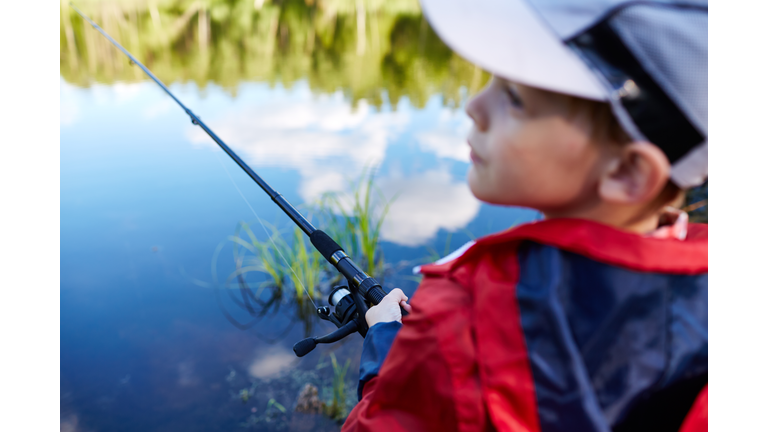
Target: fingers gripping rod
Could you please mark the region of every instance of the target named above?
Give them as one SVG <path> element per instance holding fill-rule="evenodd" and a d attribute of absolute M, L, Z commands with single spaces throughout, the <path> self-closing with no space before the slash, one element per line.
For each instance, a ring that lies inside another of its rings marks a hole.
<path fill-rule="evenodd" d="M 299 211 L 257 174 L 194 113 L 188 108 L 144 65 L 100 27 L 71 3 L 69 4 L 77 13 L 121 51 L 150 78 L 166 92 L 185 112 L 190 118 L 193 124 L 201 128 L 261 187 L 280 208 L 309 237 L 313 245 L 350 283 L 350 288 L 358 292 L 369 302 L 377 305 L 386 294 L 378 282 L 359 268 L 336 242 L 324 232 L 315 228 Z"/>

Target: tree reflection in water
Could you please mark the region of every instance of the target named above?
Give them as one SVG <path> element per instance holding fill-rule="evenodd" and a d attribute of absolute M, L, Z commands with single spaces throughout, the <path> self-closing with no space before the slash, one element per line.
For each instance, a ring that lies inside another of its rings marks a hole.
<path fill-rule="evenodd" d="M 407 97 L 412 105 L 422 108 L 431 95 L 440 94 L 445 105 L 457 107 L 461 100 L 481 87 L 489 75 L 460 58 L 441 42 L 421 14 L 417 0 L 122 0 L 118 1 L 78 1 L 79 7 L 166 83 L 193 81 L 202 90 L 209 81 L 220 85 L 235 95 L 240 81 L 264 81 L 289 87 L 298 80 L 307 80 L 313 92 L 330 93 L 340 90 L 355 104 L 361 99 L 378 108 L 386 101 L 394 108 L 402 97 Z M 61 7 L 60 69 L 65 81 L 86 87 L 94 82 L 138 81 L 146 79 L 139 69 L 130 67 L 127 59 L 87 25 L 62 0 Z"/>

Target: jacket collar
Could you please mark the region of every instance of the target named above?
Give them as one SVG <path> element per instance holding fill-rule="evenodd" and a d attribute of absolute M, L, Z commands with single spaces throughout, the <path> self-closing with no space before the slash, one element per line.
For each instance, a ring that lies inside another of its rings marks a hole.
<path fill-rule="evenodd" d="M 518 244 L 523 241 L 531 241 L 548 245 L 579 254 L 598 261 L 638 271 L 680 274 L 699 274 L 708 272 L 708 228 L 706 224 L 688 224 L 685 241 L 674 238 L 656 238 L 623 231 L 613 227 L 592 221 L 580 219 L 560 218 L 531 222 L 494 234 L 479 239 L 462 254 L 453 260 L 439 264 L 421 266 L 421 272 L 425 274 L 437 274 L 450 272 L 465 263 L 482 258 L 487 252 L 500 253 L 514 253 Z"/>

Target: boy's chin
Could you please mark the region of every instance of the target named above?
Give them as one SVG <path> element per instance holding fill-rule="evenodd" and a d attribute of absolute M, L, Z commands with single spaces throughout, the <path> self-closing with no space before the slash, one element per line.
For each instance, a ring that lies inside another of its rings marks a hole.
<path fill-rule="evenodd" d="M 483 202 L 488 204 L 502 206 L 509 206 L 530 208 L 534 210 L 542 211 L 530 202 L 521 199 L 517 199 L 510 190 L 503 191 L 493 190 L 485 190 L 482 186 L 475 183 L 474 186 L 472 181 L 468 181 L 470 190 L 474 197 Z"/>
<path fill-rule="evenodd" d="M 481 201 L 488 202 L 486 198 L 487 194 L 482 186 L 482 181 L 478 180 L 474 165 L 471 165 L 467 174 L 467 182 L 470 190 L 474 197 Z"/>
<path fill-rule="evenodd" d="M 471 169 L 467 179 L 470 190 L 474 197 L 483 202 L 494 205 L 513 206 L 525 206 L 520 204 L 519 204 L 511 197 L 500 193 L 500 191 L 487 188 L 484 184 L 475 177 L 474 178 Z"/>

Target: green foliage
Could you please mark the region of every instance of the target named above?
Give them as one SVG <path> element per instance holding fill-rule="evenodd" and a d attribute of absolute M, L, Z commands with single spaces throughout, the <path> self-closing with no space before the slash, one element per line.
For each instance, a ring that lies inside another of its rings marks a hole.
<path fill-rule="evenodd" d="M 303 293 L 297 288 L 303 285 L 306 289 L 309 296 L 316 299 L 320 293 L 318 288 L 322 278 L 324 258 L 317 252 L 311 244 L 308 245 L 303 232 L 300 228 L 296 227 L 293 229 L 294 235 L 294 240 L 292 246 L 288 251 L 286 258 L 291 265 L 291 275 L 294 281 L 294 287 L 296 287 L 296 297 L 300 299 Z"/>
<path fill-rule="evenodd" d="M 450 250 L 450 243 L 453 233 L 449 232 L 447 236 L 443 252 L 441 253 L 434 248 L 428 245 L 426 246 L 427 252 L 428 250 L 427 262 L 433 262 L 437 261 L 443 257 L 448 255 L 451 251 Z"/>
<path fill-rule="evenodd" d="M 232 251 L 235 270 L 229 274 L 223 284 L 231 301 L 254 317 L 261 317 L 270 311 L 277 311 L 284 300 L 296 304 L 298 317 L 304 323 L 306 335 L 311 333 L 314 310 L 312 302 L 307 302 L 307 296 L 316 301 L 341 277 L 314 248 L 300 229 L 290 224 L 289 231 L 293 234 L 286 240 L 285 232 L 268 224 L 257 230 L 258 236 L 247 222 L 239 222 L 233 235 L 226 239 L 232 243 Z M 325 231 L 340 243 L 350 256 L 368 273 L 381 278 L 384 268 L 384 258 L 379 245 L 380 231 L 391 202 L 384 200 L 374 183 L 374 171 L 365 170 L 357 182 L 350 185 L 353 192 L 349 194 L 327 194 L 320 202 L 305 209 L 305 214 L 316 215 Z M 218 247 L 212 262 L 212 275 L 216 281 L 216 265 L 218 254 L 224 243 Z M 249 324 L 235 323 L 233 318 L 228 312 L 224 312 L 230 321 L 243 328 L 258 322 L 254 320 Z M 262 281 L 253 289 L 253 279 L 250 274 Z"/>
<path fill-rule="evenodd" d="M 426 247 L 428 254 L 425 258 L 425 262 L 434 262 L 448 255 L 453 251 L 451 248 L 451 242 L 454 232 L 448 232 L 443 250 L 444 251 L 440 252 L 432 246 L 427 245 Z M 460 230 L 468 239 L 474 241 L 476 238 L 474 234 L 470 231 L 465 228 Z M 518 221 L 515 221 L 512 226 L 518 225 Z M 420 281 L 420 278 L 417 279 Z"/>
<path fill-rule="evenodd" d="M 350 363 L 350 359 L 347 359 L 344 366 L 340 366 L 333 352 L 330 355 L 333 368 L 332 401 L 325 404 L 326 414 L 336 420 L 343 420 L 348 414 L 346 409 L 347 393 L 347 388 L 345 379 Z"/>
<path fill-rule="evenodd" d="M 239 426 L 243 428 L 249 429 L 264 430 L 264 424 L 277 424 L 285 427 L 287 419 L 285 415 L 287 413 L 287 409 L 273 398 L 270 398 L 265 409 L 261 415 L 250 415 L 245 421 L 240 423 Z"/>
<path fill-rule="evenodd" d="M 282 291 L 287 277 L 286 270 L 281 261 L 279 255 L 280 251 L 289 249 L 287 245 L 276 228 L 270 227 L 272 231 L 269 239 L 265 242 L 259 241 L 248 224 L 244 222 L 240 222 L 236 228 L 235 235 L 227 238 L 233 242 L 233 256 L 238 268 L 230 277 L 227 282 L 229 283 L 234 276 L 239 276 L 247 273 L 247 271 L 253 270 L 263 272 L 269 276 L 268 284 Z M 251 265 L 246 267 L 246 272 L 241 269 L 244 258 L 239 252 L 238 246 L 242 246 L 256 256 L 247 260 Z M 250 243 L 247 242 L 240 237 L 241 228 L 248 236 Z"/>
<path fill-rule="evenodd" d="M 324 259 L 312 246 L 307 244 L 303 233 L 297 226 L 293 231 L 293 241 L 289 244 L 283 238 L 279 230 L 274 227 L 264 224 L 271 232 L 268 239 L 260 241 L 246 222 L 239 222 L 234 236 L 227 237 L 233 244 L 233 256 L 237 269 L 229 275 L 224 285 L 229 286 L 235 279 L 245 284 L 244 276 L 251 272 L 259 272 L 267 275 L 267 280 L 262 283 L 254 296 L 258 299 L 264 288 L 269 288 L 271 292 L 270 301 L 278 301 L 283 298 L 285 287 L 291 287 L 292 300 L 303 303 L 306 294 L 316 300 L 321 294 L 319 286 L 323 280 L 324 269 L 322 263 Z M 241 237 L 241 232 L 247 234 L 248 242 Z"/>
<path fill-rule="evenodd" d="M 286 0 L 282 1 L 240 0 L 132 0 L 106 1 L 80 0 L 77 6 L 148 67 L 165 83 L 194 81 L 201 90 L 211 81 L 235 93 L 240 81 L 264 81 L 289 87 L 299 80 L 307 80 L 313 92 L 330 93 L 342 90 L 355 104 L 362 99 L 379 108 L 387 97 L 393 107 L 402 97 L 420 108 L 433 94 L 441 94 L 446 105 L 457 106 L 466 94 L 462 88 L 475 92 L 489 76 L 450 51 L 435 34 L 421 15 L 417 0 Z M 60 73 L 66 81 L 84 86 L 94 83 L 134 82 L 147 79 L 139 68 L 130 66 L 127 59 L 62 1 L 60 28 Z"/>
<path fill-rule="evenodd" d="M 272 398 L 268 402 L 266 410 L 268 412 L 273 407 L 275 408 L 282 413 L 286 413 L 286 408 L 282 405 Z"/>
<path fill-rule="evenodd" d="M 379 245 L 379 240 L 381 229 L 393 199 L 387 200 L 374 184 L 375 171 L 365 169 L 357 181 L 351 184 L 352 194 L 336 193 L 324 194 L 317 206 L 317 211 L 328 233 L 340 243 L 345 250 L 356 262 L 361 263 L 364 271 L 373 275 L 382 273 L 384 266 L 384 258 Z"/>

